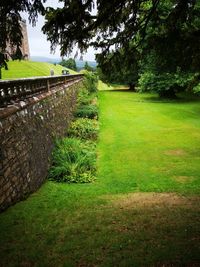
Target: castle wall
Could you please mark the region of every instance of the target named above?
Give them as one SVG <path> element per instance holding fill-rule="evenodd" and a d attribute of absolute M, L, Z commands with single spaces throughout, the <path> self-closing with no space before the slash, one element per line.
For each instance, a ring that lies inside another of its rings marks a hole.
<path fill-rule="evenodd" d="M 23 21 L 22 24 L 22 32 L 23 36 L 22 47 L 21 46 L 22 50 L 22 53 L 23 55 L 27 55 L 27 58 L 25 58 L 29 60 L 30 58 L 30 52 L 29 48 L 28 35 L 26 21 Z"/>
<path fill-rule="evenodd" d="M 30 53 L 29 46 L 28 35 L 26 22 L 24 19 L 21 23 L 23 39 L 22 40 L 22 44 L 20 48 L 21 48 L 22 55 L 26 57 L 25 58 L 23 58 L 29 60 L 30 58 Z M 8 57 L 10 60 L 10 55 L 14 54 L 16 49 L 16 47 L 14 47 L 9 43 L 8 42 L 6 50 L 8 53 Z"/>

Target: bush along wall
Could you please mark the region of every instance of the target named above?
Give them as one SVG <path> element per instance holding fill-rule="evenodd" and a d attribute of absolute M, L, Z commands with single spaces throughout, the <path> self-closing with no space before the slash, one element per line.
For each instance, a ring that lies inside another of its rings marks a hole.
<path fill-rule="evenodd" d="M 87 73 L 81 89 L 80 89 L 78 97 L 78 103 L 76 109 L 74 113 L 74 119 L 70 126 L 67 130 L 66 137 L 60 139 L 55 142 L 55 146 L 52 155 L 51 166 L 49 170 L 49 179 L 55 181 L 59 182 L 74 183 L 86 183 L 94 181 L 96 177 L 96 160 L 97 156 L 96 151 L 96 146 L 98 138 L 99 127 L 98 122 L 98 112 L 97 89 L 97 79 L 92 72 L 92 74 Z"/>

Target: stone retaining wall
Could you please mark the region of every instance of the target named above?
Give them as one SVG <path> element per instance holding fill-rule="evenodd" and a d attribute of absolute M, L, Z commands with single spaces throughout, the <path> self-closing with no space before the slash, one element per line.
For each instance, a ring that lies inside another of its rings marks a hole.
<path fill-rule="evenodd" d="M 64 136 L 67 128 L 72 118 L 72 114 L 75 107 L 78 88 L 80 85 L 81 81 L 77 81 L 65 88 L 59 88 L 38 96 L 11 106 L 0 111 L 0 186 L 0 210 L 4 210 L 9 206 L 24 198 L 39 188 L 46 178 L 49 165 L 49 160 L 53 145 L 54 138 Z"/>

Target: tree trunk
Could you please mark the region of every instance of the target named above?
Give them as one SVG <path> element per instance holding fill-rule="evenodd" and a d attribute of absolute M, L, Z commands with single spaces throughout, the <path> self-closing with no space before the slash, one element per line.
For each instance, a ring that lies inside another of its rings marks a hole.
<path fill-rule="evenodd" d="M 129 90 L 133 91 L 137 91 L 135 89 L 135 84 L 130 83 L 129 86 Z"/>
<path fill-rule="evenodd" d="M 2 78 L 2 70 L 0 66 L 0 81 Z"/>

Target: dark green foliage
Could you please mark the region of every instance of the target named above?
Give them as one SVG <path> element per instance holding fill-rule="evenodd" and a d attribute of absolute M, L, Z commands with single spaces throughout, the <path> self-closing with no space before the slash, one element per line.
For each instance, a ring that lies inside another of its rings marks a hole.
<path fill-rule="evenodd" d="M 97 119 L 98 117 L 98 109 L 96 105 L 95 105 L 89 104 L 91 105 L 80 105 L 77 109 L 74 115 L 77 117 L 86 118 L 93 119 Z"/>
<path fill-rule="evenodd" d="M 161 74 L 153 72 L 149 72 L 147 71 L 142 74 L 141 75 L 139 81 L 139 91 L 143 92 L 148 91 L 153 91 L 158 92 L 160 96 L 165 96 L 171 98 L 175 97 L 175 94 L 182 91 L 186 90 L 191 81 L 193 76 L 191 74 L 180 72 L 180 70 L 178 70 L 174 73 L 165 73 Z"/>
<path fill-rule="evenodd" d="M 73 70 L 76 71 L 77 69 L 76 63 L 74 59 L 72 58 L 67 59 L 69 60 L 62 60 L 59 64 L 65 67 Z"/>
<path fill-rule="evenodd" d="M 119 48 L 110 53 L 107 51 L 96 56 L 101 70 L 101 77 L 105 80 L 111 82 L 123 82 L 123 78 L 127 81 L 126 83 L 132 85 L 137 85 L 139 76 L 140 77 L 138 90 L 143 91 L 145 90 L 158 92 L 160 96 L 173 97 L 178 92 L 188 89 L 198 91 L 198 81 L 195 77 L 199 76 L 200 70 L 200 5 L 199 1 L 185 1 L 159 0 L 149 17 L 144 30 L 140 29 L 132 40 L 123 48 Z M 145 1 L 147 4 L 141 5 L 142 9 L 140 16 L 142 19 L 149 12 L 149 8 L 154 6 L 151 1 Z"/>
<path fill-rule="evenodd" d="M 160 0 L 121 0 L 123 1 L 116 0 L 112 1 L 98 0 L 78 1 L 76 0 L 68 1 L 60 0 L 64 4 L 63 8 L 48 8 L 46 11 L 46 22 L 43 28 L 43 32 L 47 34 L 47 38 L 51 43 L 53 50 L 57 45 L 61 45 L 61 53 L 63 56 L 72 51 L 75 44 L 82 51 L 87 49 L 91 44 L 96 48 L 102 48 L 107 51 L 115 45 L 115 48 L 121 47 L 127 45 L 131 39 L 135 37 L 137 32 L 144 30 L 148 21 Z M 145 6 L 149 7 L 144 12 L 144 8 Z"/>
<path fill-rule="evenodd" d="M 200 72 L 200 51 L 199 47 L 200 37 L 200 6 L 198 1 L 177 1 L 176 6 L 173 1 L 167 0 L 169 1 L 160 1 L 156 12 L 149 22 L 146 33 L 145 39 L 141 45 L 142 59 L 140 63 L 140 71 L 141 75 L 139 80 L 140 90 L 150 90 L 157 91 L 160 95 L 169 97 L 175 95 L 176 92 L 185 90 L 189 88 L 191 90 L 194 84 L 193 81 L 196 74 Z"/>
<path fill-rule="evenodd" d="M 200 75 L 196 75 L 191 82 L 191 86 L 192 86 L 194 92 L 198 94 L 200 94 Z"/>
<path fill-rule="evenodd" d="M 80 140 L 73 138 L 64 138 L 58 141 L 57 140 L 52 156 L 52 165 L 49 171 L 49 179 L 54 180 L 58 182 L 79 183 L 85 183 L 93 181 L 95 177 L 96 165 L 96 159 L 95 144 L 90 142 L 85 142 L 87 141 L 81 142 Z"/>
<path fill-rule="evenodd" d="M 80 118 L 71 123 L 70 127 L 68 130 L 68 136 L 72 137 L 76 137 L 80 139 L 83 139 L 88 140 L 86 139 L 96 140 L 98 136 L 98 133 L 99 129 L 97 120 L 93 120 L 86 118 Z"/>
<path fill-rule="evenodd" d="M 130 46 L 129 49 L 121 49 L 116 51 L 109 54 L 105 53 L 98 54 L 96 55 L 96 59 L 98 63 L 99 73 L 100 79 L 101 79 L 106 82 L 125 84 L 129 85 L 131 89 L 137 85 L 138 77 L 139 65 L 138 67 L 139 61 L 139 53 L 135 48 Z"/>
<path fill-rule="evenodd" d="M 158 6 L 156 15 L 152 17 L 148 26 L 145 42 L 146 46 L 144 51 L 146 56 L 153 55 L 152 62 L 156 67 L 159 72 L 176 72 L 178 66 L 182 71 L 194 71 L 200 68 L 200 64 L 198 59 L 200 55 L 199 47 L 197 47 L 200 40 L 200 36 L 199 32 L 200 28 L 200 8 L 199 1 L 187 0 L 177 1 L 177 5 L 174 5 L 174 1 L 169 0 L 167 1 L 161 1 Z"/>

